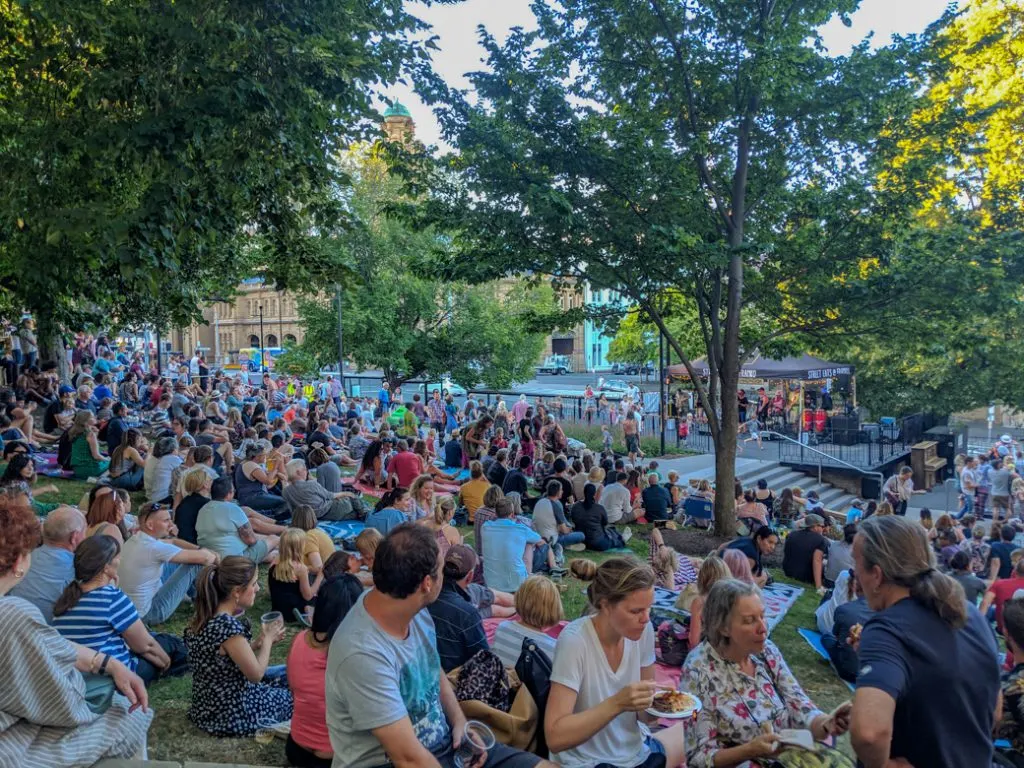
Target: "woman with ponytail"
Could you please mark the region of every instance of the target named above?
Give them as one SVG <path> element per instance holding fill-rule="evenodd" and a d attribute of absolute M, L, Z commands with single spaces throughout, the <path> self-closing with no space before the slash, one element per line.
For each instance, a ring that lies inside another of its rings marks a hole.
<path fill-rule="evenodd" d="M 366 526 L 377 529 L 382 535 L 386 535 L 392 528 L 409 521 L 408 517 L 411 505 L 411 499 L 408 489 L 400 486 L 385 492 L 383 496 L 376 505 L 374 511 L 367 516 L 365 522 Z"/>
<path fill-rule="evenodd" d="M 254 639 L 243 612 L 253 605 L 259 587 L 257 566 L 249 557 L 227 556 L 218 564 L 205 567 L 196 580 L 195 615 L 185 633 L 185 642 L 188 647 L 194 670 L 189 719 L 200 729 L 217 736 L 248 736 L 263 728 L 290 719 L 292 712 L 292 700 L 283 666 L 269 667 L 271 647 L 285 636 L 283 620 L 262 626 L 262 633 Z"/>
<path fill-rule="evenodd" d="M 117 572 L 121 548 L 119 542 L 111 536 L 101 535 L 85 539 L 76 549 L 74 559 L 74 579 L 64 590 L 54 607 L 53 626 L 69 640 L 115 658 L 140 677 L 147 686 L 163 674 L 178 676 L 188 671 L 187 654 L 179 638 L 169 635 L 151 636 L 128 596 L 118 588 Z"/>
<path fill-rule="evenodd" d="M 137 491 L 142 489 L 144 480 L 145 454 L 148 445 L 146 439 L 138 429 L 130 428 L 124 431 L 121 442 L 112 452 L 110 467 L 111 485 L 130 491 Z"/>
<path fill-rule="evenodd" d="M 858 649 L 860 665 L 851 726 L 851 742 L 861 763 L 867 768 L 909 764 L 915 766 L 991 765 L 993 756 L 992 729 L 999 691 L 997 648 L 991 629 L 975 606 L 967 604 L 962 587 L 950 577 L 939 572 L 923 526 L 904 517 L 875 515 L 861 523 L 853 548 L 855 571 L 870 608 L 876 612 L 856 637 L 853 631 L 848 639 Z"/>

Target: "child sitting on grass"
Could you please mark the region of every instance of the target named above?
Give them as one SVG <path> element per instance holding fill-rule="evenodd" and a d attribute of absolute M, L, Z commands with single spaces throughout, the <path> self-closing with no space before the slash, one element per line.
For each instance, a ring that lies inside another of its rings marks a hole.
<path fill-rule="evenodd" d="M 314 577 L 303 561 L 303 555 L 306 539 L 306 532 L 298 528 L 289 528 L 281 535 L 278 562 L 269 569 L 268 584 L 271 600 L 272 609 L 281 612 L 286 622 L 296 621 L 306 623 L 308 614 L 324 578 L 322 571 Z"/>

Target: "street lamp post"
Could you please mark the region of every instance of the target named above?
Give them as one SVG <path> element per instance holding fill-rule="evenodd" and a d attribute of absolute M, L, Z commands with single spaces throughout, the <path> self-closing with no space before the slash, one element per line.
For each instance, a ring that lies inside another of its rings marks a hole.
<path fill-rule="evenodd" d="M 267 370 L 264 352 L 264 336 L 263 313 L 263 307 L 261 303 L 258 306 L 260 333 L 259 343 L 261 364 L 261 372 L 265 373 Z"/>
<path fill-rule="evenodd" d="M 342 293 L 340 284 L 335 285 L 338 309 L 338 320 L 337 324 L 338 338 L 338 351 L 339 381 L 341 392 L 345 393 L 344 353 L 343 343 L 342 304 Z"/>

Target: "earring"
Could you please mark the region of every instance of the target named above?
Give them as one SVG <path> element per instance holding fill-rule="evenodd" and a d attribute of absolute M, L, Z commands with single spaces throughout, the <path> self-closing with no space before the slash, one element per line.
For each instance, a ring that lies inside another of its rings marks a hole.
<path fill-rule="evenodd" d="M 25 575 L 25 571 L 21 570 L 18 570 L 14 572 L 15 577 L 19 579 L 23 577 Z"/>

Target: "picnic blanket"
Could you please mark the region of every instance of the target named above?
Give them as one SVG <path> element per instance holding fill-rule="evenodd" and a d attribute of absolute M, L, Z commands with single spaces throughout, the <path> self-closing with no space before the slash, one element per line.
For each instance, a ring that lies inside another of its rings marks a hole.
<path fill-rule="evenodd" d="M 450 475 L 455 475 L 455 484 L 457 484 L 470 479 L 470 470 L 460 467 L 449 467 L 445 466 L 439 461 L 435 461 L 434 464 L 444 473 Z"/>
<path fill-rule="evenodd" d="M 788 611 L 804 591 L 803 588 L 785 584 L 775 583 L 762 589 L 762 597 L 765 607 L 765 615 L 769 633 L 780 623 Z M 667 618 L 689 624 L 689 612 L 675 607 L 679 592 L 656 586 L 654 602 L 651 613 L 652 622 L 656 626 Z"/>
<path fill-rule="evenodd" d="M 829 655 L 822 642 L 822 634 L 816 631 L 804 628 L 798 628 L 798 632 L 803 639 L 829 664 L 838 677 L 838 673 L 832 663 Z M 843 681 L 851 691 L 855 690 L 855 686 L 847 681 Z"/>
<path fill-rule="evenodd" d="M 353 538 L 366 528 L 365 522 L 359 521 L 320 521 L 317 526 L 323 530 L 331 537 L 333 541 L 340 541 Z"/>

